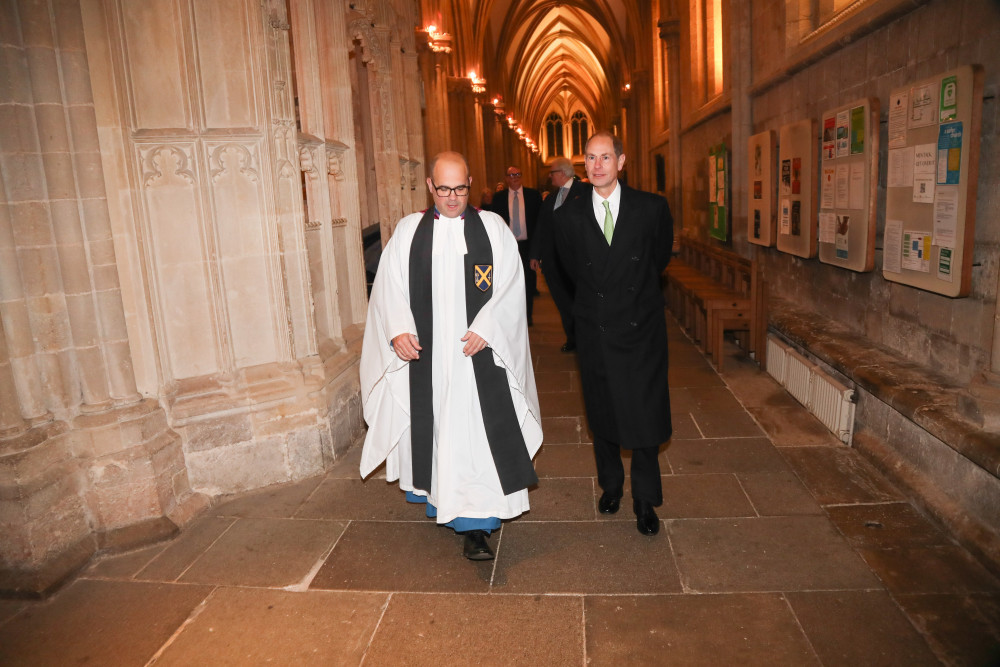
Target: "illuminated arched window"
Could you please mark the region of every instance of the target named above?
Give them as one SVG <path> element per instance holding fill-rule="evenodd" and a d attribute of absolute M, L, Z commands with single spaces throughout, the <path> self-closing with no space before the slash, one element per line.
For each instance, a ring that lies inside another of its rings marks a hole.
<path fill-rule="evenodd" d="M 589 136 L 587 119 L 582 111 L 576 111 L 571 118 L 571 129 L 572 137 L 573 155 L 582 155 L 587 140 Z"/>
<path fill-rule="evenodd" d="M 551 156 L 563 156 L 563 122 L 561 117 L 553 111 L 546 119 L 547 152 Z"/>

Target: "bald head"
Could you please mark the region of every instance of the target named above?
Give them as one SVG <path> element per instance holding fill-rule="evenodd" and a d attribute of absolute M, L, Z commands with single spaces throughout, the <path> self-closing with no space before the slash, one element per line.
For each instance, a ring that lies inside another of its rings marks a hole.
<path fill-rule="evenodd" d="M 448 151 L 437 154 L 430 162 L 431 175 L 426 181 L 438 212 L 445 217 L 453 218 L 461 216 L 464 212 L 468 202 L 471 180 L 466 160 L 460 153 Z"/>

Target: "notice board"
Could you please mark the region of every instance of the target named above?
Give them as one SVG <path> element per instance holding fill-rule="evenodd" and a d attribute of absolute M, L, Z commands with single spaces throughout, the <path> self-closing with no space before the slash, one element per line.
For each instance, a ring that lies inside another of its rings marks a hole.
<path fill-rule="evenodd" d="M 889 99 L 885 229 L 883 243 L 883 277 L 887 279 L 951 297 L 964 297 L 970 293 L 982 102 L 983 72 L 980 66 L 967 65 L 893 90 Z"/>
<path fill-rule="evenodd" d="M 776 245 L 778 250 L 804 258 L 815 257 L 817 250 L 817 235 L 815 215 L 815 192 L 817 162 L 814 153 L 816 142 L 815 120 L 805 119 L 781 127 L 779 132 L 778 193 L 778 229 Z"/>
<path fill-rule="evenodd" d="M 723 241 L 728 241 L 728 220 L 729 208 L 728 151 L 724 143 L 711 148 L 709 152 L 708 171 L 709 182 L 708 187 L 709 198 L 708 207 L 708 232 L 710 237 Z"/>
<path fill-rule="evenodd" d="M 775 194 L 775 168 L 776 138 L 773 129 L 751 136 L 748 142 L 748 151 L 750 166 L 748 179 L 749 205 L 747 239 L 751 243 L 769 247 L 774 246 L 776 237 Z"/>
<path fill-rule="evenodd" d="M 878 156 L 879 103 L 877 99 L 864 99 L 826 111 L 821 117 L 820 130 L 820 151 L 818 237 L 818 252 L 820 261 L 858 272 L 866 272 L 874 269 L 876 231 Z"/>

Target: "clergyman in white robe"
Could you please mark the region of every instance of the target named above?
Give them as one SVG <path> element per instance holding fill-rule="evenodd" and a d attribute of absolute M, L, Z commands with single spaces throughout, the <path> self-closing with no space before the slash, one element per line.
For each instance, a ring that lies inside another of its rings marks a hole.
<path fill-rule="evenodd" d="M 472 358 L 464 356 L 462 339 L 468 330 L 482 337 L 490 346 L 478 354 L 490 354 L 494 363 L 505 370 L 512 401 L 529 460 L 535 455 L 542 441 L 540 413 L 529 349 L 522 264 L 516 240 L 500 216 L 486 211 L 479 212 L 493 253 L 492 295 L 470 324 L 467 319 L 464 263 L 466 251 L 465 219 L 440 216 L 434 220 L 431 264 L 433 292 L 433 457 L 430 489 L 414 487 L 411 439 L 409 370 L 411 362 L 400 360 L 389 343 L 399 334 L 418 332 L 409 300 L 411 244 L 423 214 L 417 212 L 400 220 L 381 257 L 370 300 L 360 366 L 363 412 L 368 428 L 359 469 L 363 478 L 371 474 L 384 460 L 387 481 L 396 481 L 408 495 L 422 496 L 436 511 L 436 521 L 460 529 L 453 521 L 467 519 L 511 519 L 530 509 L 527 488 L 504 494 L 487 437 Z"/>

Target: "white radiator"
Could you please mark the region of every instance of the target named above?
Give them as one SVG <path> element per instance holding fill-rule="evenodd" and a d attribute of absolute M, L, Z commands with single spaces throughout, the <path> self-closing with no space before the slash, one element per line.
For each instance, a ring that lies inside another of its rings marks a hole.
<path fill-rule="evenodd" d="M 852 438 L 855 407 L 853 400 L 854 390 L 841 383 L 778 338 L 769 335 L 767 341 L 767 371 L 844 443 L 850 444 Z"/>
<path fill-rule="evenodd" d="M 779 339 L 773 336 L 768 336 L 766 343 L 766 371 L 780 384 L 784 385 L 786 374 L 786 358 L 789 347 Z"/>

